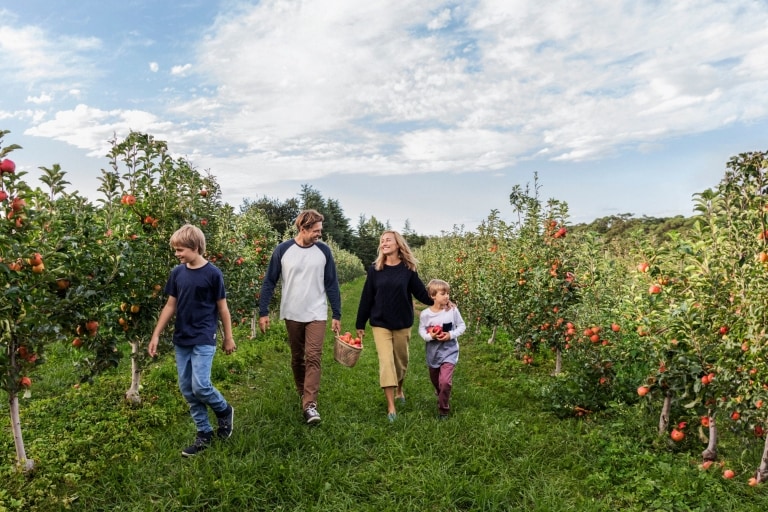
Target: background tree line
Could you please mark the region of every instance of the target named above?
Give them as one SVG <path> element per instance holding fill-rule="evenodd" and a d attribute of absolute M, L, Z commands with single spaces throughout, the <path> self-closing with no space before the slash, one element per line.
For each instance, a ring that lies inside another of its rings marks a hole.
<path fill-rule="evenodd" d="M 359 257 L 366 267 L 376 258 L 379 239 L 382 232 L 388 229 L 397 229 L 406 239 L 412 248 L 418 248 L 426 242 L 427 237 L 418 234 L 412 229 L 407 219 L 403 228 L 393 228 L 388 221 L 383 222 L 373 216 L 369 218 L 361 214 L 354 229 L 345 215 L 339 200 L 323 197 L 321 193 L 310 185 L 304 184 L 296 197 L 283 200 L 266 196 L 253 200 L 246 199 L 241 207 L 243 214 L 253 209 L 260 210 L 267 218 L 273 229 L 284 236 L 288 233 L 301 210 L 312 208 L 321 213 L 325 218 L 323 225 L 323 239 L 332 241 L 342 249 L 346 250 Z"/>
<path fill-rule="evenodd" d="M 330 239 L 340 247 L 359 257 L 366 267 L 376 258 L 379 237 L 384 230 L 393 229 L 400 231 L 413 249 L 423 246 L 429 237 L 415 232 L 407 219 L 404 226 L 392 228 L 388 220 L 383 222 L 374 216 L 368 217 L 361 214 L 355 227 L 351 224 L 338 200 L 324 197 L 321 192 L 305 183 L 296 197 L 283 200 L 266 196 L 253 200 L 246 199 L 241 208 L 244 213 L 254 209 L 260 210 L 268 219 L 272 227 L 276 232 L 285 236 L 290 230 L 295 219 L 301 210 L 312 207 L 324 215 L 324 239 Z M 649 240 L 660 242 L 666 239 L 666 234 L 672 231 L 686 233 L 693 225 L 693 218 L 680 215 L 666 218 L 644 216 L 636 217 L 630 212 L 598 218 L 589 223 L 581 223 L 568 227 L 573 232 L 594 232 L 600 234 L 608 245 L 619 244 L 631 234 L 639 231 Z"/>

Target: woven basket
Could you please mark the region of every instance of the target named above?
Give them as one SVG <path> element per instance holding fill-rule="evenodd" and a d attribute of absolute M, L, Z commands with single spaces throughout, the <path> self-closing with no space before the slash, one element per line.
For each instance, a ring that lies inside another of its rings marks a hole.
<path fill-rule="evenodd" d="M 356 364 L 362 351 L 362 347 L 355 347 L 343 342 L 337 337 L 335 337 L 334 352 L 334 357 L 336 361 L 345 366 L 352 367 Z"/>

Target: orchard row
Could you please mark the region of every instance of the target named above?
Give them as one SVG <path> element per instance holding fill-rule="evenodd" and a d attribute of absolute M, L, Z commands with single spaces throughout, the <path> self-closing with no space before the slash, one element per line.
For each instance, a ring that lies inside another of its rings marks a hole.
<path fill-rule="evenodd" d="M 563 415 L 587 415 L 617 401 L 631 407 L 643 400 L 659 414 L 659 436 L 669 439 L 670 450 L 693 449 L 704 441 L 706 447 L 701 454 L 704 469 L 718 459 L 718 435 L 765 438 L 768 400 L 768 302 L 768 240 L 767 158 L 765 153 L 749 153 L 732 158 L 720 185 L 694 196 L 695 221 L 691 230 L 671 233 L 665 240 L 653 240 L 638 234 L 618 245 L 607 246 L 597 234 L 567 228 L 568 206 L 556 200 L 540 201 L 536 185 L 533 192 L 516 188 L 509 198 L 518 215 L 517 222 L 507 223 L 494 211 L 475 233 L 456 232 L 428 242 L 418 253 L 424 279 L 443 278 L 452 284 L 452 297 L 475 325 L 484 327 L 509 339 L 509 356 L 527 365 L 554 361 L 554 375 L 549 408 Z M 768 441 L 764 442 L 762 464 L 749 479 L 752 485 L 768 480 Z"/>

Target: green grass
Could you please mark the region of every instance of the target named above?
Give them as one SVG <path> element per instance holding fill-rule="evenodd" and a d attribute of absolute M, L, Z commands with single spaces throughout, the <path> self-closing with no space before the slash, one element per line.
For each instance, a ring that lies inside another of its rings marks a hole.
<path fill-rule="evenodd" d="M 7 420 L 0 431 L 6 469 L 0 480 L 0 510 L 169 511 L 622 511 L 748 511 L 768 509 L 768 490 L 746 486 L 746 476 L 757 465 L 761 445 L 737 446 L 724 437 L 720 452 L 740 477 L 726 482 L 714 468 L 706 472 L 697 469 L 699 445 L 673 450 L 655 436 L 655 413 L 639 405 L 617 407 L 585 419 L 557 419 L 542 403 L 542 391 L 550 381 L 551 366 L 523 366 L 510 358 L 505 344 L 487 345 L 487 333 L 464 335 L 454 380 L 453 415 L 447 422 L 436 420 L 436 402 L 425 366 L 423 342 L 414 337 L 411 346 L 411 363 L 405 386 L 407 401 L 394 424 L 387 422 L 385 398 L 378 385 L 378 366 L 372 341 L 368 342 L 355 368 L 344 367 L 334 361 L 330 334 L 325 350 L 319 409 L 324 421 L 317 427 L 305 426 L 293 385 L 283 327 L 276 321 L 268 334 L 249 341 L 246 330 L 237 331 L 239 350 L 234 356 L 216 355 L 213 380 L 236 409 L 234 436 L 190 461 L 179 456 L 194 435 L 194 428 L 178 392 L 172 357 L 164 357 L 149 370 L 143 382 L 143 405 L 129 408 L 121 398 L 128 385 L 127 359 L 117 371 L 75 390 L 65 376 L 75 361 L 68 346 L 50 355 L 34 397 L 22 401 L 22 422 L 28 454 L 38 465 L 35 474 L 23 477 L 12 470 L 14 451 Z M 343 329 L 352 331 L 362 280 L 343 286 Z M 0 411 L 8 417 L 6 404 Z"/>

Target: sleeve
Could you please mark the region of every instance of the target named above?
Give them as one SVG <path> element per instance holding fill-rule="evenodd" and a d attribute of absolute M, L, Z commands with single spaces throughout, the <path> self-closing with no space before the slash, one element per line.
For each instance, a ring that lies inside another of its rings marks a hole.
<path fill-rule="evenodd" d="M 227 298 L 225 282 L 223 273 L 220 268 L 213 266 L 216 270 L 215 276 L 216 282 L 215 297 L 216 301 Z"/>
<path fill-rule="evenodd" d="M 412 271 L 409 283 L 409 292 L 418 300 L 425 305 L 430 306 L 434 304 L 434 300 L 430 297 L 424 284 L 419 277 L 417 272 Z"/>
<path fill-rule="evenodd" d="M 341 317 L 341 302 L 340 291 L 336 267 L 332 252 L 328 246 L 323 244 L 323 249 L 326 256 L 326 263 L 324 271 L 324 286 L 326 291 L 326 295 L 332 311 L 332 318 L 339 320 Z"/>
<path fill-rule="evenodd" d="M 424 341 L 432 341 L 431 335 L 427 334 L 426 328 L 427 330 L 426 310 L 423 310 L 419 316 L 419 321 L 418 332 L 421 337 Z"/>
<path fill-rule="evenodd" d="M 368 270 L 366 278 L 361 295 L 358 307 L 356 322 L 356 329 L 364 329 L 366 324 L 370 317 L 374 294 L 373 279 L 373 272 L 376 272 L 372 264 Z"/>
<path fill-rule="evenodd" d="M 272 254 L 268 268 L 263 281 L 259 299 L 259 317 L 268 316 L 269 312 L 269 306 L 276 286 L 281 274 L 281 259 L 284 252 L 283 245 L 279 244 L 275 249 Z"/>
<path fill-rule="evenodd" d="M 453 307 L 454 324 L 453 328 L 451 332 L 451 339 L 456 339 L 464 333 L 466 329 L 465 323 L 457 307 Z"/>
<path fill-rule="evenodd" d="M 167 281 L 164 289 L 164 293 L 169 296 L 176 298 L 178 297 L 178 292 L 176 284 L 176 279 L 175 279 L 177 272 L 177 267 L 174 267 L 171 272 Z"/>

